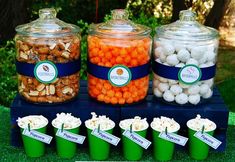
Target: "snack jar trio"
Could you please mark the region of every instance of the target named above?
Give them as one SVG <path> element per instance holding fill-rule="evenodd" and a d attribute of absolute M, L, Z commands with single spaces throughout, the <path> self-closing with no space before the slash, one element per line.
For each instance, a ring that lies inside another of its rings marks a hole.
<path fill-rule="evenodd" d="M 89 29 L 87 41 L 88 43 L 88 59 L 87 63 L 88 71 L 88 90 L 89 96 L 95 100 L 108 104 L 119 105 L 123 105 L 135 103 L 142 101 L 146 97 L 149 85 L 149 75 L 152 59 L 153 79 L 153 94 L 160 100 L 167 103 L 172 103 L 182 105 L 196 105 L 203 102 L 212 96 L 213 90 L 214 79 L 216 68 L 216 61 L 218 45 L 218 32 L 214 29 L 199 24 L 195 19 L 195 14 L 189 10 L 181 11 L 179 20 L 173 23 L 156 28 L 156 32 L 153 43 L 153 55 L 151 60 L 152 46 L 152 40 L 150 35 L 151 29 L 145 26 L 137 24 L 129 20 L 127 11 L 120 9 L 112 10 L 112 17 L 108 22 L 97 24 L 92 24 Z M 27 24 L 17 26 L 16 45 L 17 52 L 16 61 L 16 67 L 18 75 L 18 84 L 19 94 L 28 101 L 34 103 L 62 103 L 73 99 L 79 94 L 79 73 L 81 66 L 80 48 L 81 44 L 81 39 L 80 30 L 77 26 L 66 23 L 56 18 L 56 11 L 52 8 L 39 10 L 39 18 Z"/>

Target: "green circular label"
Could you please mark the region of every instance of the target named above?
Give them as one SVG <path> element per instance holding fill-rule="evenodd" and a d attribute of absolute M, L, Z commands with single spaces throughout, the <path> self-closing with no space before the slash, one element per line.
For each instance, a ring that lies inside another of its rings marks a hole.
<path fill-rule="evenodd" d="M 41 61 L 37 63 L 34 69 L 34 75 L 37 80 L 42 83 L 51 83 L 57 78 L 58 72 L 58 71 L 54 63 L 50 61 L 46 61 L 48 60 L 44 61 Z"/>
<path fill-rule="evenodd" d="M 120 87 L 126 86 L 131 80 L 132 76 L 131 72 L 129 68 L 123 65 L 118 65 L 114 66 L 109 70 L 108 75 L 108 79 L 109 81 L 113 86 Z"/>
<path fill-rule="evenodd" d="M 178 77 L 179 81 L 185 84 L 191 85 L 197 82 L 201 79 L 201 74 L 202 76 L 201 69 L 199 67 L 193 64 L 190 64 L 186 65 L 180 69 L 180 71 L 178 73 Z"/>

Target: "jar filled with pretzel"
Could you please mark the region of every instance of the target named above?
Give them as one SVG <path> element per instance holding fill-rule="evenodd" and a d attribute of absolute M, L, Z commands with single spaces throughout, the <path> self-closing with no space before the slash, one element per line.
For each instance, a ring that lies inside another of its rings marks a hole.
<path fill-rule="evenodd" d="M 92 24 L 89 29 L 88 42 L 88 92 L 91 98 L 107 104 L 120 105 L 130 104 L 142 101 L 146 97 L 148 88 L 150 61 L 151 45 L 152 43 L 150 35 L 150 28 L 145 26 L 136 24 L 128 19 L 128 12 L 122 9 L 112 10 L 112 18 L 108 22 L 97 24 Z"/>
<path fill-rule="evenodd" d="M 38 19 L 27 24 L 17 26 L 16 28 L 17 34 L 15 38 L 16 42 L 17 55 L 16 56 L 16 67 L 18 75 L 18 84 L 19 94 L 28 101 L 35 103 L 60 103 L 68 101 L 74 98 L 78 95 L 79 89 L 80 54 L 80 30 L 76 25 L 68 24 L 56 18 L 56 11 L 52 8 L 48 8 L 39 10 L 39 17 Z"/>

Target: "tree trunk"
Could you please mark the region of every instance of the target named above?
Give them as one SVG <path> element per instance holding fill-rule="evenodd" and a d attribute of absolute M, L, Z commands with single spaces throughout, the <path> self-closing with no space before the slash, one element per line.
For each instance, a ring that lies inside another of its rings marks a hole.
<path fill-rule="evenodd" d="M 182 10 L 186 10 L 187 8 L 185 4 L 185 0 L 172 0 L 173 4 L 173 12 L 171 20 L 171 22 L 173 22 L 179 19 L 179 12 Z"/>
<path fill-rule="evenodd" d="M 20 24 L 26 23 L 28 21 L 27 10 L 27 4 L 29 4 L 27 0 L 1 0 L 0 3 L 0 40 L 5 40 L 13 38 L 15 34 L 15 27 Z"/>
<path fill-rule="evenodd" d="M 205 25 L 208 26 L 218 29 L 218 28 L 220 24 L 220 22 L 223 16 L 226 5 L 228 1 L 231 1 L 229 0 L 215 0 L 214 3 L 214 4 L 210 12 L 206 18 Z"/>

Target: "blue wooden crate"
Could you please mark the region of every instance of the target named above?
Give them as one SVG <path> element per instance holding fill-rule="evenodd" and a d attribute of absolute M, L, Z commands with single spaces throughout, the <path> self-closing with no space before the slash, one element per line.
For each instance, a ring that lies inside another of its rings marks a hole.
<path fill-rule="evenodd" d="M 118 128 L 118 124 L 120 120 L 128 118 L 132 118 L 137 115 L 142 117 L 146 117 L 150 124 L 154 117 L 165 116 L 173 118 L 182 126 L 179 133 L 187 136 L 187 130 L 186 123 L 190 118 L 195 118 L 198 113 L 204 118 L 208 118 L 216 123 L 217 128 L 214 136 L 223 142 L 217 151 L 224 151 L 226 147 L 226 133 L 227 129 L 228 117 L 229 112 L 220 95 L 217 88 L 215 88 L 213 96 L 207 103 L 196 106 L 191 107 L 181 106 L 174 106 L 166 104 L 160 102 L 152 95 L 152 91 L 151 84 L 149 90 L 146 100 L 138 104 L 127 106 L 120 107 L 116 106 L 102 104 L 95 101 L 89 98 L 87 91 L 87 85 L 86 81 L 81 81 L 80 88 L 80 93 L 77 99 L 73 101 L 67 103 L 54 105 L 42 105 L 29 103 L 21 99 L 18 94 L 11 105 L 11 123 L 12 127 L 11 132 L 11 144 L 14 146 L 22 146 L 20 131 L 17 125 L 16 121 L 18 117 L 23 117 L 29 115 L 34 115 L 38 114 L 45 116 L 50 122 L 56 117 L 56 113 L 65 112 L 71 113 L 75 116 L 79 117 L 83 123 L 81 134 L 85 134 L 84 121 L 91 118 L 90 112 L 95 112 L 100 115 L 106 115 L 110 117 L 117 125 L 115 131 L 116 135 L 121 136 Z M 53 134 L 52 129 L 49 123 L 49 130 L 48 134 Z M 148 137 L 151 141 L 151 132 L 149 128 L 149 135 Z"/>

